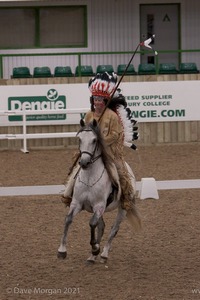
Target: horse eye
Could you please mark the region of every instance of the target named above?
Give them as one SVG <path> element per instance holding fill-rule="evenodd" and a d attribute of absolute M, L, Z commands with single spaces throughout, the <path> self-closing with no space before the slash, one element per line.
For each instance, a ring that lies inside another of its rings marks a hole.
<path fill-rule="evenodd" d="M 94 138 L 92 142 L 94 145 L 96 142 L 96 138 Z"/>

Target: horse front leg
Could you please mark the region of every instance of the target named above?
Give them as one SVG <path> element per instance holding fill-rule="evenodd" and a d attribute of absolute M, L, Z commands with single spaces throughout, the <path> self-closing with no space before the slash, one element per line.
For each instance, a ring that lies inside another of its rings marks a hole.
<path fill-rule="evenodd" d="M 66 243 L 67 245 L 67 235 L 69 227 L 71 224 L 75 215 L 81 211 L 81 208 L 79 207 L 72 207 L 74 208 L 70 208 L 68 215 L 66 217 L 65 222 L 63 235 L 61 239 L 61 243 L 59 248 L 58 249 L 57 257 L 60 258 L 65 259 L 67 256 Z"/>
<path fill-rule="evenodd" d="M 121 223 L 125 217 L 126 215 L 126 210 L 125 210 L 120 207 L 118 210 L 118 213 L 115 221 L 112 227 L 109 235 L 108 240 L 106 244 L 103 249 L 103 251 L 101 255 L 101 259 L 100 262 L 102 263 L 106 263 L 108 258 L 109 251 L 110 251 L 113 238 L 115 237 L 119 229 Z"/>
<path fill-rule="evenodd" d="M 97 213 L 95 213 L 92 217 L 89 224 L 90 226 L 91 231 L 91 235 L 90 244 L 92 248 L 92 252 L 90 256 L 87 260 L 89 262 L 94 263 L 97 258 L 99 253 L 100 253 L 100 243 L 104 232 L 105 224 L 102 216 L 100 217 L 99 218 Z M 96 228 L 98 229 L 97 238 L 96 237 Z"/>

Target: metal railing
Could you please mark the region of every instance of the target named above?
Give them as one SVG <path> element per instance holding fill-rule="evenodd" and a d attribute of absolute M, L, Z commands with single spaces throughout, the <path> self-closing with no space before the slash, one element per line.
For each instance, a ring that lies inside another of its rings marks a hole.
<path fill-rule="evenodd" d="M 134 51 L 126 51 L 122 52 L 118 51 L 117 52 L 113 51 L 109 52 L 73 52 L 67 53 L 69 52 L 53 53 L 28 53 L 4 54 L 0 54 L 0 78 L 3 78 L 3 59 L 9 57 L 18 57 L 29 56 L 33 57 L 40 56 L 77 56 L 78 67 L 79 73 L 78 71 L 78 76 L 81 76 L 81 74 L 82 56 L 88 56 L 93 55 L 91 56 L 100 55 L 123 55 L 128 54 L 132 55 Z M 177 50 L 161 50 L 157 52 L 160 54 L 178 54 L 179 65 L 182 61 L 181 54 L 186 53 L 200 53 L 200 49 L 190 49 L 184 50 L 181 49 Z M 160 58 L 158 54 L 155 58 L 156 72 L 157 75 L 159 71 L 159 68 Z M 138 51 L 137 50 L 136 55 L 144 55 L 149 54 L 149 51 L 147 51 L 141 50 L 143 51 Z"/>

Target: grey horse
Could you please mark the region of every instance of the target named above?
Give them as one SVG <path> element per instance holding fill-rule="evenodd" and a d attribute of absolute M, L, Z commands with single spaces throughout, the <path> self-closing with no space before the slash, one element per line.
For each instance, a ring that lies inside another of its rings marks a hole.
<path fill-rule="evenodd" d="M 100 132 L 99 127 L 95 119 L 87 126 L 82 119 L 81 122 L 81 128 L 77 134 L 79 141 L 80 158 L 79 163 L 79 167 L 75 179 L 72 201 L 67 215 L 65 220 L 64 231 L 58 251 L 58 258 L 66 258 L 67 254 L 67 233 L 70 225 L 77 214 L 83 210 L 93 214 L 89 222 L 91 235 L 90 240 L 91 250 L 91 254 L 87 261 L 90 262 L 95 262 L 100 252 L 100 243 L 104 232 L 105 224 L 103 218 L 103 214 L 117 209 L 118 210 L 116 218 L 112 227 L 107 241 L 100 256 L 100 262 L 105 263 L 107 260 L 112 241 L 119 229 L 121 222 L 127 217 L 136 230 L 141 226 L 140 217 L 135 205 L 129 213 L 121 207 L 120 197 L 121 195 L 121 190 L 115 165 L 107 159 L 106 151 Z M 127 163 L 127 167 L 134 190 L 136 191 L 135 187 L 136 183 L 134 175 L 129 165 Z"/>

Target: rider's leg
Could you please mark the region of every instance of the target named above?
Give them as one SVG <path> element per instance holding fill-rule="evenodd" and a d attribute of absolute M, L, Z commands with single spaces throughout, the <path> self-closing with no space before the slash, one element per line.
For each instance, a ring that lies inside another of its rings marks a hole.
<path fill-rule="evenodd" d="M 64 192 L 62 196 L 62 201 L 66 206 L 70 206 L 72 199 L 73 190 L 74 186 L 75 180 L 76 175 L 79 169 L 79 165 L 76 165 L 73 170 L 68 179 Z"/>
<path fill-rule="evenodd" d="M 122 208 L 127 210 L 127 211 L 133 208 L 135 201 L 135 192 L 131 182 L 131 180 L 125 164 L 126 163 L 120 162 L 119 164 L 119 161 L 116 165 L 117 167 L 122 194 L 121 197 L 121 204 Z"/>

